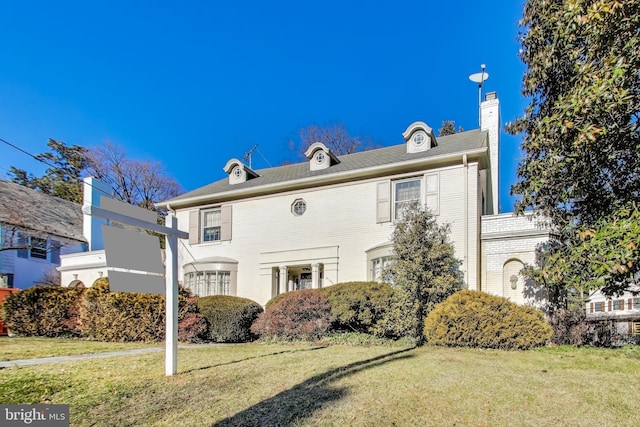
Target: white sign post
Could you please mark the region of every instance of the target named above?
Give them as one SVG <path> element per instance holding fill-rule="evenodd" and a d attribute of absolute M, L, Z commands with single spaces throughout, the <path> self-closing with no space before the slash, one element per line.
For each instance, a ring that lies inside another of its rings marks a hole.
<path fill-rule="evenodd" d="M 86 197 L 82 212 L 87 215 L 159 233 L 166 236 L 166 266 L 164 270 L 164 293 L 162 289 L 162 275 L 161 258 L 153 255 L 159 253 L 158 241 L 149 236 L 133 231 L 119 229 L 102 224 L 103 237 L 105 242 L 105 252 L 111 289 L 128 292 L 156 293 L 165 294 L 166 304 L 166 339 L 165 370 L 167 377 L 177 373 L 178 293 L 178 269 L 177 252 L 178 238 L 188 238 L 188 233 L 178 230 L 177 219 L 171 212 L 166 216 L 166 226 L 157 224 L 154 212 L 118 201 L 104 196 L 99 196 L 99 207 L 94 197 Z M 92 177 L 85 180 L 85 186 L 100 186 Z M 115 285 L 112 289 L 112 278 Z M 85 193 L 92 191 L 90 187 Z"/>

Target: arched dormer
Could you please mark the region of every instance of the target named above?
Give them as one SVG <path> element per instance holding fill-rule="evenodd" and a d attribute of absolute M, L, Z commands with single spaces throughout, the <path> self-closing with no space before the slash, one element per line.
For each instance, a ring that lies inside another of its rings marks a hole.
<path fill-rule="evenodd" d="M 340 163 L 339 159 L 321 142 L 316 142 L 311 144 L 304 154 L 310 162 L 310 170 L 312 171 L 325 169 L 333 165 Z"/>
<path fill-rule="evenodd" d="M 407 146 L 407 153 L 416 153 L 425 151 L 438 145 L 432 128 L 425 123 L 420 121 L 416 121 L 410 125 L 402 134 Z"/>
<path fill-rule="evenodd" d="M 255 178 L 259 176 L 255 171 L 245 165 L 237 159 L 233 158 L 234 159 L 229 160 L 225 166 L 224 170 L 229 176 L 229 184 L 233 185 L 245 182 L 250 179 Z"/>

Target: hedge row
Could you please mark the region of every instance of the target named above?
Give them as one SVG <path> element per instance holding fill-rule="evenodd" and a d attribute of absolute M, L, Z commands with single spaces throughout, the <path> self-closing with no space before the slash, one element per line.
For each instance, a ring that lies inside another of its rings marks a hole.
<path fill-rule="evenodd" d="M 165 299 L 163 295 L 156 295 L 116 292 L 109 292 L 108 279 L 98 279 L 91 288 L 85 289 L 54 287 L 33 287 L 7 296 L 3 302 L 2 318 L 12 334 L 26 336 L 82 336 L 101 341 L 135 341 L 152 342 L 165 340 Z M 255 317 L 256 310 L 263 310 L 255 302 L 235 297 L 225 297 L 227 303 L 221 314 L 208 319 L 211 309 L 200 312 L 196 298 L 191 297 L 187 290 L 179 288 L 178 337 L 179 341 L 196 342 L 208 340 L 214 335 L 216 341 L 239 342 L 254 338 L 249 332 L 249 326 Z M 227 334 L 221 334 L 217 332 L 226 328 Z M 249 321 L 239 321 L 245 315 Z"/>

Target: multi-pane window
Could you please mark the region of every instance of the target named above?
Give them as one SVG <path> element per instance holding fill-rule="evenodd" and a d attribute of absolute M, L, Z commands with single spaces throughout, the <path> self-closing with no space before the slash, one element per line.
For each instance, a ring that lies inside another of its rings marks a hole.
<path fill-rule="evenodd" d="M 631 310 L 631 308 L 636 309 L 640 309 L 640 298 L 633 298 L 633 307 L 629 307 Z"/>
<path fill-rule="evenodd" d="M 594 304 L 595 312 L 603 312 L 604 310 L 605 305 L 604 301 L 600 302 L 595 302 Z"/>
<path fill-rule="evenodd" d="M 216 209 L 208 210 L 203 212 L 203 242 L 213 241 L 217 241 L 221 240 L 221 209 Z"/>
<path fill-rule="evenodd" d="M 231 276 L 229 271 L 200 271 L 196 272 L 186 273 L 184 277 L 184 285 L 196 295 L 202 297 L 212 295 L 230 295 L 230 290 Z"/>
<path fill-rule="evenodd" d="M 416 202 L 420 206 L 421 194 L 421 185 L 422 179 L 416 179 L 406 180 L 395 182 L 394 187 L 394 218 L 401 221 L 404 210 Z"/>
<path fill-rule="evenodd" d="M 619 299 L 620 300 L 614 300 L 613 303 L 613 310 L 623 310 L 623 300 Z"/>
<path fill-rule="evenodd" d="M 371 260 L 371 277 L 373 281 L 383 282 L 384 277 L 384 272 L 387 267 L 391 264 L 391 257 L 382 257 Z"/>
<path fill-rule="evenodd" d="M 47 260 L 47 240 L 42 238 L 30 237 L 30 256 L 33 258 L 43 259 Z"/>

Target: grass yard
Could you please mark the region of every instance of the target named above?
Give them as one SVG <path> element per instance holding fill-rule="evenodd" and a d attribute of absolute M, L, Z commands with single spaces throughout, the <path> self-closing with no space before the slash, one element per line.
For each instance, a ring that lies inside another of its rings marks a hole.
<path fill-rule="evenodd" d="M 57 339 L 25 337 L 0 337 L 0 361 L 4 361 L 37 358 L 71 355 L 88 354 L 153 347 L 161 347 L 163 344 L 123 343 L 111 343 L 91 341 L 79 339 Z"/>
<path fill-rule="evenodd" d="M 71 405 L 71 425 L 78 426 L 297 426 L 316 425 L 339 426 L 551 426 L 640 425 L 640 348 L 636 346 L 617 350 L 597 349 L 549 348 L 525 352 L 512 352 L 438 348 L 369 347 L 259 344 L 244 344 L 231 346 L 179 348 L 179 375 L 164 377 L 164 353 L 155 353 L 3 369 L 0 375 L 0 403 L 66 403 Z"/>

